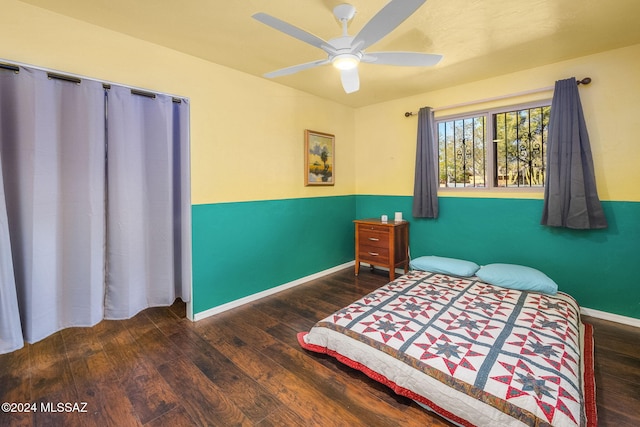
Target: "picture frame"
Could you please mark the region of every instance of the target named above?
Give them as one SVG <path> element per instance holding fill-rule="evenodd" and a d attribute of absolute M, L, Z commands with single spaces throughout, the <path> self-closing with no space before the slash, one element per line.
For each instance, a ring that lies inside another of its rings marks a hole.
<path fill-rule="evenodd" d="M 333 186 L 335 183 L 335 135 L 327 133 L 314 131 L 306 129 L 305 132 L 305 157 L 304 161 L 305 181 L 305 186 Z"/>

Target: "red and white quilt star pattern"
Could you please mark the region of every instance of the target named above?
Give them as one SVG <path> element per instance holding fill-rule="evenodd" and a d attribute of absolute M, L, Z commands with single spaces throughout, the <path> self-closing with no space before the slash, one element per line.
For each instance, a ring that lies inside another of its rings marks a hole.
<path fill-rule="evenodd" d="M 584 333 L 581 327 L 578 304 L 566 294 L 548 295 L 502 288 L 484 283 L 475 278 L 462 278 L 417 271 L 401 277 L 320 321 L 311 331 L 300 335 L 301 345 L 310 350 L 328 353 L 390 386 L 395 390 L 431 407 L 442 415 L 462 425 L 491 425 L 495 411 L 499 411 L 516 425 L 594 426 L 595 402 L 587 402 L 589 410 L 585 410 L 584 382 L 585 374 L 582 364 Z M 464 406 L 473 405 L 492 414 L 486 421 L 481 413 L 475 414 L 467 409 L 458 410 L 450 397 L 444 396 L 442 402 L 435 401 L 436 393 L 427 397 L 419 391 L 427 386 L 414 384 L 416 377 L 429 376 L 429 388 L 446 387 L 473 397 Z M 362 362 L 373 358 L 375 367 Z M 361 356 L 370 350 L 375 356 Z M 389 355 L 398 362 L 391 364 Z M 334 345 L 330 340 L 339 335 Z"/>

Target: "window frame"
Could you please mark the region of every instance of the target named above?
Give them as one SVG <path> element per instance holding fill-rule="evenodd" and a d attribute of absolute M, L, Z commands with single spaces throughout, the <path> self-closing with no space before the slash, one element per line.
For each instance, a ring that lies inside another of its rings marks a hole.
<path fill-rule="evenodd" d="M 447 122 L 451 121 L 476 118 L 481 116 L 485 116 L 485 174 L 489 174 L 485 178 L 486 185 L 482 187 L 467 186 L 463 187 L 443 187 L 438 183 L 437 191 L 445 193 L 470 192 L 523 193 L 544 193 L 544 186 L 538 187 L 500 187 L 495 185 L 495 154 L 494 115 L 509 112 L 527 109 L 537 108 L 551 105 L 552 98 L 547 98 L 539 100 L 507 105 L 458 113 L 439 116 L 434 117 L 434 133 L 436 137 L 436 143 L 439 144 L 438 127 L 441 122 Z M 440 158 L 438 153 L 438 169 L 440 166 Z M 438 170 L 438 176 L 440 176 L 440 170 Z"/>

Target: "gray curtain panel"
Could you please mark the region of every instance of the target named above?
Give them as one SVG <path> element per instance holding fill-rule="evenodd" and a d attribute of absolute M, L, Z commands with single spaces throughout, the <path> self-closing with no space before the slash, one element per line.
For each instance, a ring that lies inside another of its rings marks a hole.
<path fill-rule="evenodd" d="M 12 255 L 4 188 L 2 161 L 2 150 L 0 144 L 0 354 L 7 353 L 23 347 L 23 338 L 16 292 Z M 0 71 L 0 130 L 7 115 L 2 113 L 4 103 L 9 97 L 5 95 L 3 80 L 14 78 L 8 73 Z"/>
<path fill-rule="evenodd" d="M 547 175 L 545 185 L 543 213 L 541 224 L 549 226 L 577 229 L 599 229 L 607 227 L 607 222 L 597 193 L 592 155 L 589 138 L 580 100 L 576 78 L 556 81 L 550 115 L 547 149 Z"/>
<path fill-rule="evenodd" d="M 16 291 L 14 270 L 13 269 L 10 240 L 4 190 L 2 173 L 1 158 L 0 160 L 0 354 L 10 352 L 23 347 L 24 338 L 22 334 L 20 316 Z"/>
<path fill-rule="evenodd" d="M 174 107 L 171 96 L 157 95 L 153 98 L 132 94 L 128 88 L 112 86 L 108 94 L 108 119 L 107 123 L 108 145 L 108 198 L 107 257 L 108 261 L 107 282 L 105 301 L 105 319 L 127 319 L 149 306 L 169 305 L 178 297 L 183 297 L 182 286 L 176 286 L 176 266 L 181 260 L 181 254 L 176 254 L 174 227 L 176 193 L 175 176 L 181 174 L 176 168 L 174 143 L 180 144 L 180 133 L 174 132 Z"/>
<path fill-rule="evenodd" d="M 173 148 L 173 177 L 174 239 L 175 269 L 175 293 L 185 302 L 191 301 L 191 267 L 192 263 L 191 226 L 191 210 L 190 153 L 190 105 L 188 99 L 182 99 L 181 102 L 173 102 L 172 144 Z"/>
<path fill-rule="evenodd" d="M 22 333 L 19 309 L 18 305 L 8 220 L 4 180 L 4 151 L 5 141 L 13 137 L 15 122 L 15 109 L 14 105 L 17 97 L 18 75 L 8 70 L 0 69 L 0 354 L 10 352 L 23 347 L 24 339 Z"/>
<path fill-rule="evenodd" d="M 433 110 L 429 107 L 424 107 L 419 110 L 418 117 L 417 143 L 414 188 L 413 206 L 412 213 L 414 218 L 438 218 L 438 199 L 437 195 L 438 183 L 438 146 L 435 135 L 435 123 Z"/>
<path fill-rule="evenodd" d="M 6 210 L 11 244 L 11 250 L 3 246 L 3 265 L 10 258 L 14 268 L 15 286 L 21 322 L 13 332 L 17 336 L 20 327 L 26 341 L 35 342 L 63 328 L 94 325 L 103 318 L 104 272 L 104 91 L 100 83 L 85 80 L 80 84 L 48 78 L 46 71 L 21 68 L 17 74 L 1 71 L 4 77 L 0 93 L 1 104 L 0 141 Z M 8 313 L 3 307 L 0 318 Z M 12 284 L 3 281 L 2 288 Z"/>
<path fill-rule="evenodd" d="M 172 192 L 167 190 L 172 188 L 170 169 L 171 164 L 170 117 L 171 100 L 165 98 L 149 98 L 133 94 L 126 87 L 112 87 L 108 93 L 107 131 L 108 137 L 108 197 L 108 236 L 107 255 L 108 263 L 105 303 L 106 319 L 127 319 L 147 307 L 148 294 L 153 292 L 152 284 L 156 281 L 163 289 L 173 275 L 173 247 L 165 243 L 173 240 L 170 233 L 172 214 L 171 204 Z M 168 296 L 164 304 L 170 304 Z M 155 227 L 156 233 L 150 233 Z"/>

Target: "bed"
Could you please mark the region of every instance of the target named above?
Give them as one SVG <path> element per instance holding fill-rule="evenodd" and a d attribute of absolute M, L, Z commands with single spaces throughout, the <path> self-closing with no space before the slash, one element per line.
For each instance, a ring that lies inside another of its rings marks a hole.
<path fill-rule="evenodd" d="M 487 283 L 475 276 L 461 277 L 431 271 L 411 271 L 320 321 L 310 331 L 298 333 L 298 342 L 306 350 L 329 355 L 354 368 L 456 424 L 466 426 L 597 426 L 593 369 L 593 343 L 591 326 L 581 323 L 578 304 L 569 295 L 559 292 L 554 295 L 506 288 Z"/>

